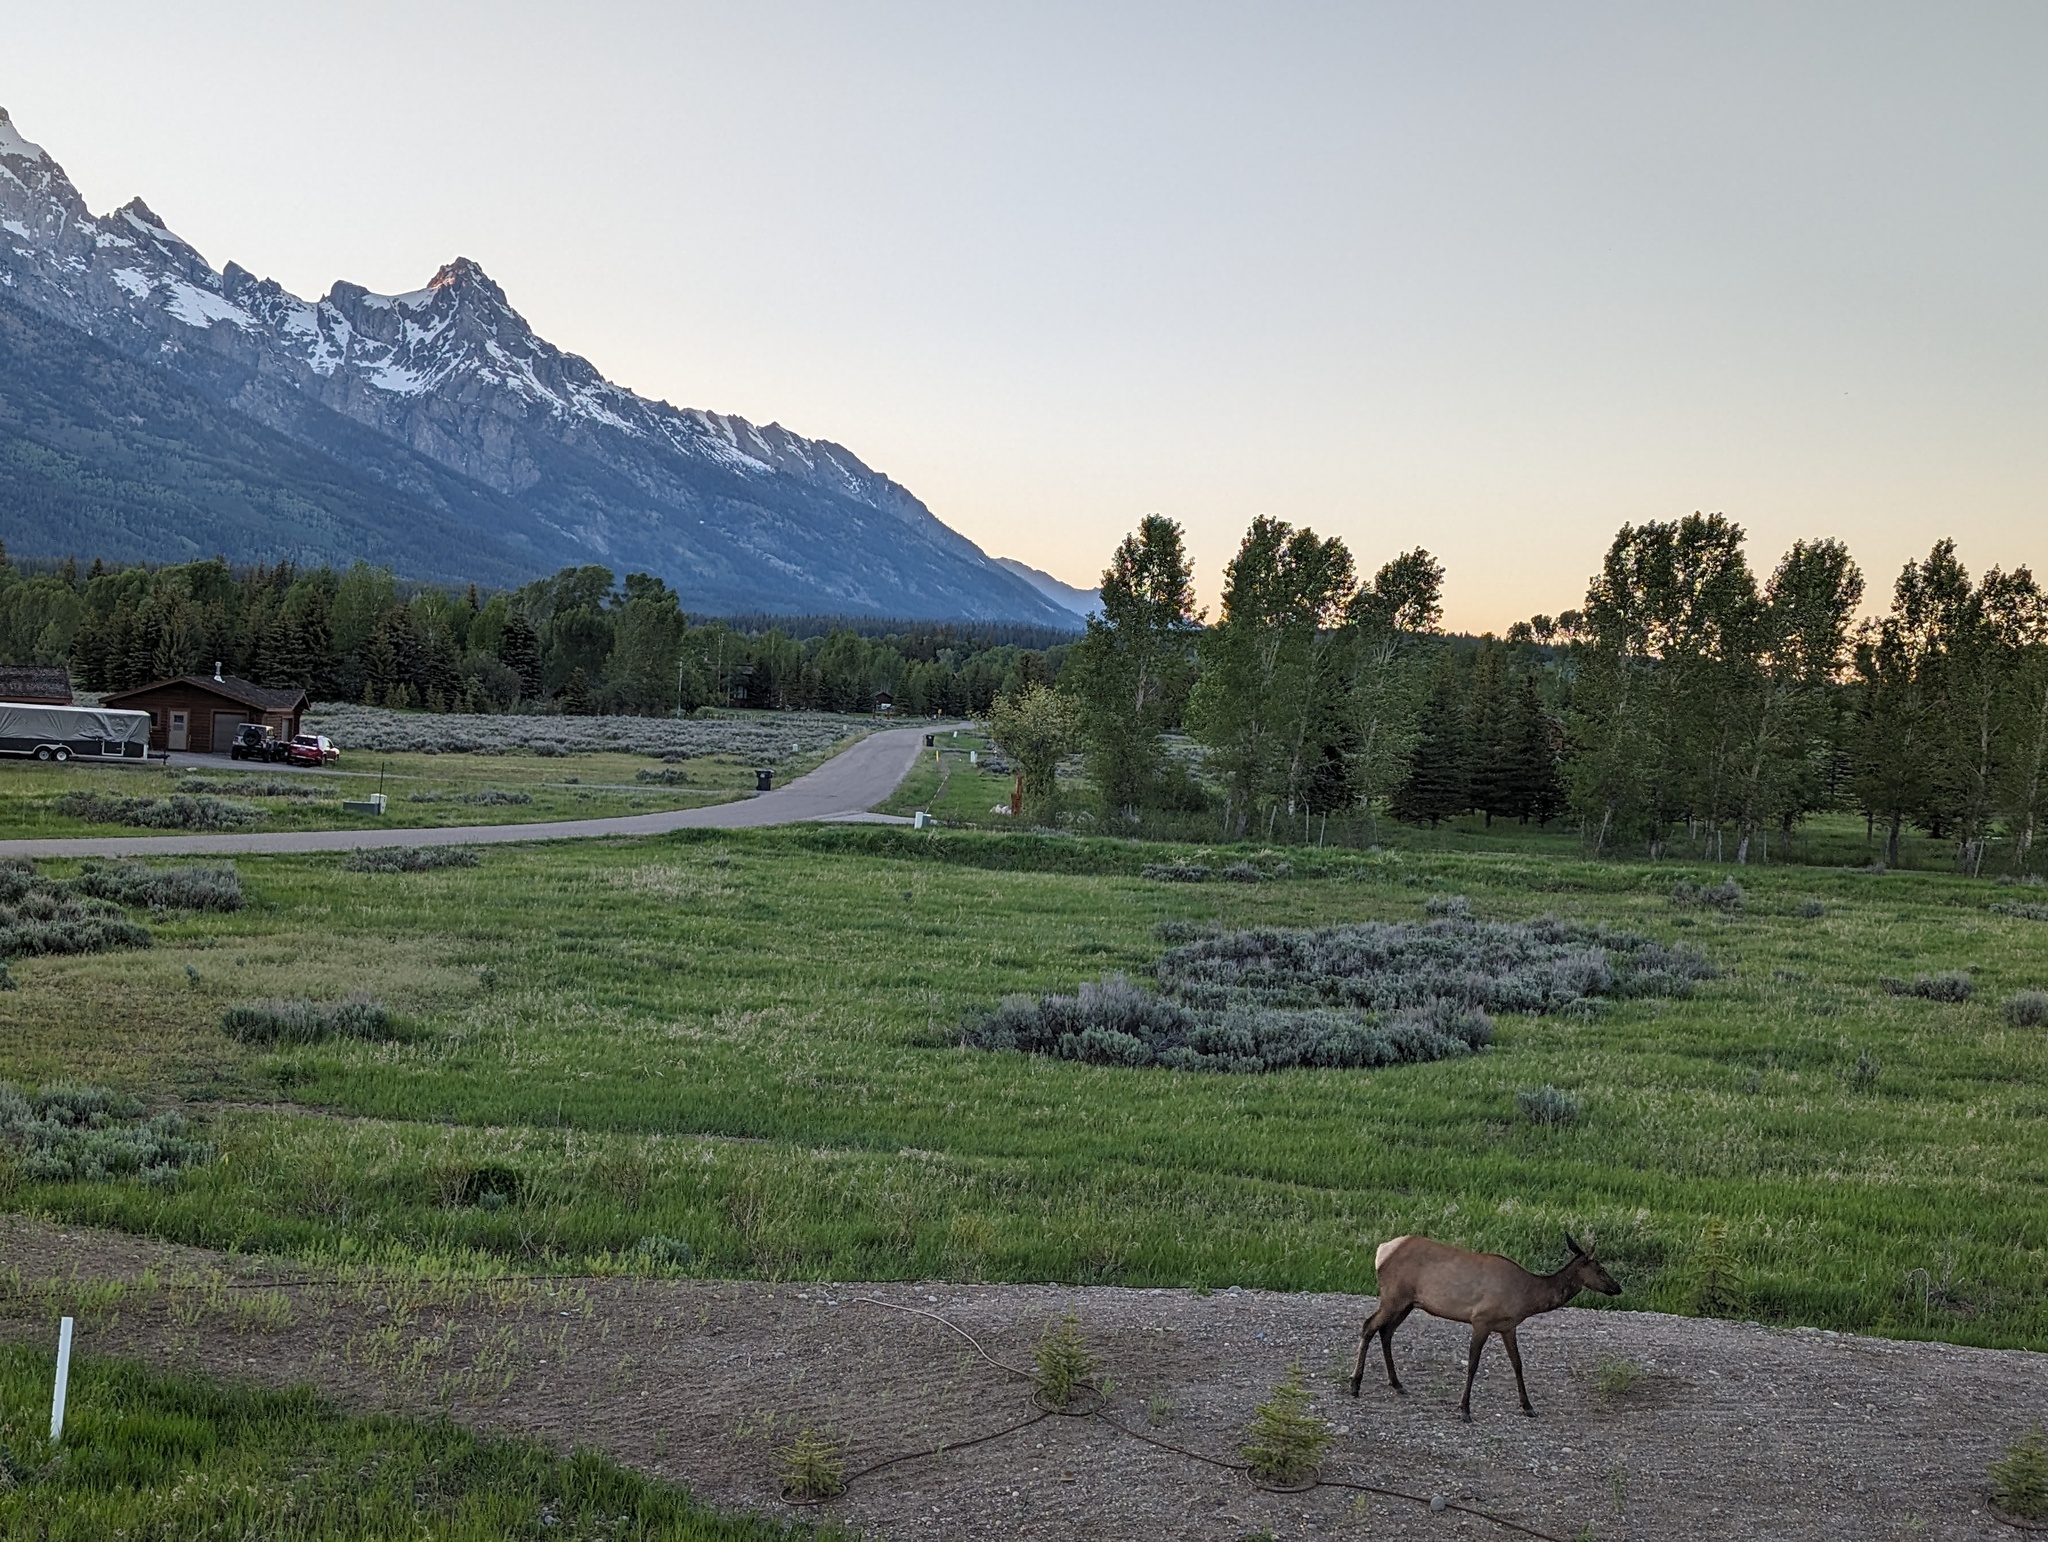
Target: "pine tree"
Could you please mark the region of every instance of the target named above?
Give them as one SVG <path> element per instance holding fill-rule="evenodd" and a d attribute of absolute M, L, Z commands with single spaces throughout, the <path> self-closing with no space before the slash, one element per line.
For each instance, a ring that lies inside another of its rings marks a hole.
<path fill-rule="evenodd" d="M 1509 791 L 1505 812 L 1525 823 L 1547 824 L 1563 807 L 1564 799 L 1552 726 L 1543 704 L 1536 675 L 1524 673 L 1515 692 L 1509 720 L 1506 745 Z"/>
<path fill-rule="evenodd" d="M 1466 726 L 1455 664 L 1446 659 L 1437 666 L 1425 708 L 1408 778 L 1392 799 L 1395 816 L 1410 822 L 1426 822 L 1433 827 L 1446 818 L 1462 813 L 1470 807 Z"/>
<path fill-rule="evenodd" d="M 541 694 L 542 674 L 542 658 L 538 634 L 522 610 L 513 609 L 508 617 L 501 635 L 497 651 L 499 659 L 518 676 L 522 696 L 530 700 L 538 700 Z"/>
<path fill-rule="evenodd" d="M 1473 659 L 1467 696 L 1467 760 L 1469 779 L 1467 792 L 1473 806 L 1483 813 L 1489 827 L 1495 815 L 1510 816 L 1515 812 L 1510 746 L 1511 701 L 1505 648 L 1487 638 Z"/>

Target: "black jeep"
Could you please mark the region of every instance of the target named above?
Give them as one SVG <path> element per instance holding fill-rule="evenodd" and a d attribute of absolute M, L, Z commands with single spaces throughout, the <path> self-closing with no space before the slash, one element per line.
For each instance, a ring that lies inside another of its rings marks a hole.
<path fill-rule="evenodd" d="M 239 726 L 229 748 L 231 758 L 237 760 L 250 760 L 275 763 L 284 759 L 286 746 L 268 725 L 246 721 Z"/>

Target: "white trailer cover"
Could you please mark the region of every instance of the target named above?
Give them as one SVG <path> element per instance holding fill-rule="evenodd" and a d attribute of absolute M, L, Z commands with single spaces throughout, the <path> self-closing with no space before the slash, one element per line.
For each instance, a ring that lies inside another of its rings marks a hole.
<path fill-rule="evenodd" d="M 0 753 L 34 755 L 39 749 L 63 747 L 78 757 L 146 759 L 151 722 L 148 712 L 0 702 Z"/>

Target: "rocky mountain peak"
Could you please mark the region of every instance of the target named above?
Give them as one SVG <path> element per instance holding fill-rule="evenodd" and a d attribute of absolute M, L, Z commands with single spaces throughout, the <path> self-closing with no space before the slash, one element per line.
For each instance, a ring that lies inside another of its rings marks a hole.
<path fill-rule="evenodd" d="M 1058 621 L 1065 613 L 938 520 L 904 489 L 831 442 L 648 399 L 608 380 L 587 360 L 538 337 L 476 260 L 456 256 L 419 291 L 387 296 L 341 281 L 316 303 L 231 263 L 218 272 L 140 197 L 96 219 L 55 162 L 0 114 L 0 293 L 218 395 L 225 405 L 389 485 L 424 486 L 419 464 L 431 463 L 467 481 L 466 505 L 516 511 L 522 563 L 601 559 L 663 575 L 699 607 Z M 401 477 L 390 456 L 413 456 Z"/>
<path fill-rule="evenodd" d="M 0 106 L 0 158 L 23 160 L 35 164 L 45 163 L 49 159 L 42 147 L 25 139 L 15 127 L 10 115 L 4 106 Z"/>

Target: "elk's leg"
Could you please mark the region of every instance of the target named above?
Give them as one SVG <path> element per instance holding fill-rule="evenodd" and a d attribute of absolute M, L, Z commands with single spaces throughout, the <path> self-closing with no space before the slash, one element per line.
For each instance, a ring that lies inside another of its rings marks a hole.
<path fill-rule="evenodd" d="M 1490 1330 L 1474 1324 L 1468 1358 L 1467 1375 L 1460 1407 L 1461 1418 L 1467 1423 L 1471 1423 L 1470 1406 L 1471 1392 L 1485 1342 L 1489 1335 Z"/>
<path fill-rule="evenodd" d="M 1505 1349 L 1515 1373 L 1521 1408 L 1525 1415 L 1534 1417 L 1536 1413 L 1528 1398 L 1515 1328 L 1503 1330 L 1501 1335 Z"/>
<path fill-rule="evenodd" d="M 1381 1345 L 1390 1386 L 1397 1392 L 1405 1391 L 1396 1371 L 1391 1349 L 1393 1332 L 1402 1324 L 1413 1309 L 1407 1306 L 1381 1327 Z"/>
<path fill-rule="evenodd" d="M 1379 1307 L 1363 1324 L 1353 1376 L 1350 1382 L 1350 1389 L 1353 1396 L 1358 1397 L 1368 1352 L 1375 1334 L 1381 1332 L 1388 1314 L 1383 1300 Z"/>

